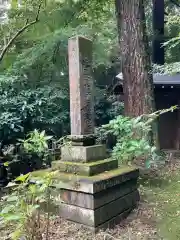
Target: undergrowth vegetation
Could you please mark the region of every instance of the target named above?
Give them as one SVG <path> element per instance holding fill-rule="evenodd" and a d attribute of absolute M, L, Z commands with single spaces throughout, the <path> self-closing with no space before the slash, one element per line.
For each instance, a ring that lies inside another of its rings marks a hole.
<path fill-rule="evenodd" d="M 15 182 L 19 182 L 19 185 L 11 185 L 11 189 L 9 194 L 3 196 L 0 202 L 0 209 L 1 207 L 0 216 L 0 229 L 7 228 L 8 230 L 10 239 L 15 240 L 23 239 L 30 240 L 39 240 L 43 239 L 43 234 L 47 240 L 48 240 L 49 225 L 51 214 L 50 206 L 54 203 L 55 204 L 54 198 L 52 198 L 52 189 L 53 179 L 57 173 L 55 172 L 45 173 L 41 179 L 34 184 L 29 182 L 31 178 L 30 174 L 23 175 L 17 178 Z"/>

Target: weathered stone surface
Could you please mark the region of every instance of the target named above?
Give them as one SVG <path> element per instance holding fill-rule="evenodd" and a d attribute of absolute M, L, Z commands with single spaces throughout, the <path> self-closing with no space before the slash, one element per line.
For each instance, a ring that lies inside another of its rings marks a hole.
<path fill-rule="evenodd" d="M 107 154 L 106 150 L 105 145 L 95 145 L 93 146 L 63 146 L 61 149 L 61 158 L 63 161 L 74 162 L 90 162 L 98 160 L 102 160 L 107 158 Z"/>
<path fill-rule="evenodd" d="M 139 170 L 135 168 L 131 167 L 123 167 L 125 168 L 120 168 L 106 172 L 105 172 L 101 174 L 89 177 L 81 176 L 70 174 L 66 174 L 60 173 L 59 177 L 56 181 L 55 186 L 60 188 L 72 190 L 80 192 L 88 193 L 92 194 L 97 193 L 112 187 L 133 179 L 137 179 L 139 176 Z M 63 183 L 65 183 L 65 185 L 63 188 Z"/>
<path fill-rule="evenodd" d="M 49 156 L 51 159 L 51 161 L 55 161 L 61 159 L 61 149 L 57 149 L 53 150 L 55 149 L 50 149 L 49 152 Z"/>
<path fill-rule="evenodd" d="M 137 188 L 137 180 L 135 179 L 129 181 L 111 188 L 100 192 L 93 195 L 94 194 L 89 194 L 81 192 L 72 191 L 64 189 L 61 189 L 60 192 L 61 198 L 64 203 L 81 207 L 88 209 L 95 209 L 100 207 L 121 197 L 126 195 L 127 194 L 136 190 Z"/>
<path fill-rule="evenodd" d="M 135 206 L 139 200 L 139 195 L 138 191 L 135 191 L 125 196 L 120 198 L 101 207 L 94 210 L 88 209 L 83 208 L 63 203 L 60 206 L 60 216 L 61 216 L 66 219 L 92 227 L 96 227 L 110 220 L 119 214 L 123 213 L 125 211 L 130 208 L 133 208 L 134 204 Z"/>
<path fill-rule="evenodd" d="M 91 234 L 95 234 L 97 233 L 101 230 L 104 230 L 113 228 L 129 215 L 131 212 L 136 206 L 137 205 L 133 206 L 134 207 L 128 209 L 122 213 L 119 214 L 111 219 L 100 225 L 96 227 L 92 227 L 78 223 L 75 223 L 80 227 L 86 230 L 89 230 L 93 233 Z"/>
<path fill-rule="evenodd" d="M 110 229 L 114 227 L 115 227 L 115 225 L 119 224 L 122 220 L 126 218 L 137 205 L 139 203 L 137 203 L 133 206 L 132 206 L 128 209 L 121 213 L 110 219 L 104 223 L 94 228 L 89 228 L 95 233 L 96 233 L 100 230 Z"/>
<path fill-rule="evenodd" d="M 98 161 L 91 163 L 84 163 L 70 162 L 58 161 L 58 163 L 56 163 L 56 168 L 61 172 L 79 174 L 85 176 L 92 176 L 103 172 L 112 170 L 117 168 L 118 166 L 118 162 L 117 160 L 107 159 L 105 160 Z"/>
<path fill-rule="evenodd" d="M 68 49 L 69 59 L 69 71 L 70 93 L 70 106 L 71 128 L 71 135 L 86 135 L 94 133 L 94 88 L 93 86 L 94 84 L 92 76 L 92 41 L 83 37 L 78 36 L 69 39 Z"/>
<path fill-rule="evenodd" d="M 90 146 L 95 145 L 96 141 L 95 139 L 85 139 L 87 140 L 77 141 L 72 141 L 71 144 L 73 146 Z"/>
<path fill-rule="evenodd" d="M 71 135 L 67 137 L 71 142 L 72 145 L 75 146 L 90 146 L 95 145 L 96 137 L 94 134 L 90 134 L 86 135 Z"/>
<path fill-rule="evenodd" d="M 71 135 L 67 136 L 67 140 L 68 139 L 71 141 L 77 142 L 81 142 L 87 139 L 94 139 L 95 137 L 95 135 L 93 134 L 89 134 L 87 135 Z"/>

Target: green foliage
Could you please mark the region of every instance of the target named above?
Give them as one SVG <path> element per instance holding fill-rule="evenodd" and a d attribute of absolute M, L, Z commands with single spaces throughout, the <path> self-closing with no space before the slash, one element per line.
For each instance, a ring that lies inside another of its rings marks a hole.
<path fill-rule="evenodd" d="M 178 13 L 179 11 L 179 7 L 178 7 L 170 1 L 166 1 L 166 7 L 165 11 L 167 14 L 165 17 L 166 22 L 165 27 L 165 41 L 164 45 L 165 49 L 166 62 L 164 66 L 154 66 L 154 71 L 163 74 L 175 74 L 180 72 L 180 22 L 180 17 Z"/>
<path fill-rule="evenodd" d="M 15 180 L 21 183 L 21 184 L 14 188 L 10 194 L 3 197 L 1 203 L 1 209 L 0 216 L 1 224 L 7 227 L 12 230 L 10 236 L 12 240 L 17 240 L 21 238 L 24 238 L 28 240 L 37 239 L 42 239 L 42 234 L 45 234 L 48 240 L 49 222 L 50 216 L 49 212 L 50 210 L 49 208 L 50 204 L 53 200 L 51 193 L 51 188 L 53 181 L 54 176 L 58 173 L 52 171 L 51 173 L 47 173 L 42 177 L 40 182 L 35 184 L 29 184 L 30 174 L 20 176 Z M 42 221 L 41 211 L 40 210 L 43 203 L 46 210 L 46 215 Z"/>
<path fill-rule="evenodd" d="M 30 153 L 35 153 L 41 156 L 42 155 L 48 150 L 48 142 L 51 138 L 52 140 L 52 136 L 47 136 L 45 133 L 45 131 L 39 132 L 36 128 L 34 131 L 29 133 L 28 136 L 28 138 L 24 140 L 19 140 L 21 143 L 25 152 Z"/>
<path fill-rule="evenodd" d="M 46 130 L 48 134 L 57 136 L 58 138 L 69 133 L 69 105 L 68 62 L 67 50 L 68 38 L 75 35 L 80 34 L 92 39 L 94 44 L 93 49 L 94 60 L 93 65 L 94 76 L 97 87 L 96 96 L 96 125 L 106 124 L 109 120 L 122 113 L 123 107 L 121 106 L 116 107 L 110 99 L 105 94 L 105 85 L 111 84 L 115 75 L 120 69 L 120 61 L 121 55 L 118 50 L 118 42 L 116 24 L 116 17 L 114 11 L 114 2 L 101 0 L 85 1 L 80 0 L 56 1 L 42 1 L 39 18 L 39 22 L 34 25 L 22 34 L 16 39 L 3 60 L 0 65 L 2 72 L 0 79 L 1 94 L 0 105 L 0 139 L 4 145 L 14 142 L 18 138 L 24 138 L 26 134 L 34 129 Z M 21 1 L 20 9 L 14 0 L 12 6 L 8 13 L 9 21 L 1 26 L 1 35 L 3 36 L 0 41 L 1 48 L 23 25 L 27 20 L 31 21 L 35 19 L 40 1 L 26 1 Z M 171 37 L 177 36 L 179 32 L 178 14 L 175 15 L 177 8 L 169 6 L 167 10 L 169 14 L 166 30 Z M 150 2 L 146 0 L 146 20 L 148 24 L 149 35 L 152 36 L 152 6 Z M 174 61 L 175 53 L 171 50 L 168 62 Z M 113 74 L 109 77 L 108 70 L 114 68 Z M 174 70 L 178 70 L 178 65 L 173 64 Z M 101 90 L 98 89 L 99 85 L 101 85 Z M 102 71 L 104 74 L 102 78 Z"/>
<path fill-rule="evenodd" d="M 180 30 L 179 26 L 180 22 L 180 16 L 176 13 L 180 10 L 179 9 L 171 7 L 172 8 L 167 9 L 168 15 L 166 18 L 167 22 L 166 23 L 166 33 L 169 35 L 165 44 L 166 48 L 166 62 L 169 64 L 176 62 L 179 62 L 180 60 L 179 54 L 180 50 L 179 38 Z"/>
<path fill-rule="evenodd" d="M 172 111 L 177 108 L 176 106 L 166 110 L 161 110 L 151 114 L 147 115 L 143 115 L 136 118 L 131 118 L 123 116 L 119 116 L 112 120 L 107 124 L 101 127 L 99 133 L 100 131 L 101 138 L 106 138 L 110 135 L 115 136 L 116 140 L 116 144 L 113 149 L 112 153 L 112 157 L 119 160 L 119 164 L 125 163 L 127 164 L 132 162 L 137 159 L 142 159 L 146 167 L 150 167 L 152 164 L 156 164 L 160 161 L 161 157 L 158 153 L 158 149 L 149 141 L 153 123 L 160 115 L 165 113 L 169 111 Z"/>
<path fill-rule="evenodd" d="M 124 108 L 124 104 L 121 102 L 116 101 L 113 97 L 108 97 L 105 91 L 106 90 L 98 89 L 97 87 L 96 91 L 95 102 L 95 122 L 97 127 L 98 127 L 107 123 L 111 120 L 115 118 L 117 116 L 123 113 Z"/>
<path fill-rule="evenodd" d="M 98 85 L 101 68 L 106 70 L 112 65 L 111 58 L 118 55 L 116 50 L 117 44 L 115 16 L 113 10 L 113 4 L 107 1 L 101 9 L 101 2 L 96 6 L 95 1 L 86 5 L 81 1 L 69 1 L 46 1 L 46 6 L 43 1 L 39 17 L 40 21 L 18 37 L 4 59 L 0 66 L 2 70 L 6 73 L 0 76 L 1 89 L 0 112 L 1 119 L 0 128 L 0 139 L 3 140 L 3 145 L 14 142 L 18 138 L 23 138 L 30 131 L 36 128 L 41 130 L 45 129 L 48 134 L 57 136 L 58 138 L 69 133 L 69 105 L 68 58 L 67 54 L 68 38 L 77 34 L 83 35 L 92 39 L 94 44 L 94 62 L 93 66 L 95 79 Z M 26 21 L 28 16 L 29 21 L 34 19 L 39 5 L 39 1 L 23 1 L 22 7 L 18 9 L 17 4 L 13 4 L 12 8 L 9 12 L 9 21 L 2 26 L 2 35 L 8 40 Z M 104 98 L 105 104 L 108 108 L 99 111 L 96 118 L 99 123 L 106 123 L 104 119 L 110 119 L 103 114 L 109 111 L 109 105 L 108 100 Z M 97 100 L 96 108 L 100 109 L 101 102 Z"/>
<path fill-rule="evenodd" d="M 24 135 L 35 128 L 44 129 L 51 134 L 54 134 L 54 128 L 58 125 L 59 129 L 55 131 L 57 135 L 61 135 L 63 131 L 62 125 L 65 121 L 67 124 L 69 120 L 68 99 L 68 90 L 66 89 L 63 90 L 58 84 L 50 84 L 46 87 L 34 85 L 31 88 L 28 83 L 28 80 L 22 77 L 11 77 L 6 75 L 0 77 L 1 94 L 0 105 L 0 116 L 1 120 L 0 127 L 0 138 L 4 144 L 9 144 L 13 139 L 18 138 L 24 138 Z M 64 131 L 68 129 L 67 127 Z"/>

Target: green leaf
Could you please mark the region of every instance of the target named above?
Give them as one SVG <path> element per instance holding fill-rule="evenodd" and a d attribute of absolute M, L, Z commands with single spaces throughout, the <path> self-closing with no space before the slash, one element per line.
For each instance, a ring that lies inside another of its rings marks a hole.
<path fill-rule="evenodd" d="M 53 138 L 53 136 L 45 136 L 45 140 L 49 140 Z"/>
<path fill-rule="evenodd" d="M 9 205 L 5 207 L 4 207 L 0 213 L 0 216 L 4 216 L 4 214 L 7 214 L 12 211 L 15 207 L 14 205 Z"/>
<path fill-rule="evenodd" d="M 15 214 L 6 216 L 5 219 L 7 221 L 18 221 L 24 218 L 22 215 L 18 215 L 17 213 Z"/>
<path fill-rule="evenodd" d="M 8 196 L 7 201 L 8 202 L 14 202 L 18 201 L 18 196 L 14 196 L 16 195 L 12 196 Z"/>
<path fill-rule="evenodd" d="M 3 165 L 6 167 L 8 167 L 9 166 L 9 162 L 5 162 Z"/>
<path fill-rule="evenodd" d="M 37 205 L 33 205 L 34 210 L 35 209 L 39 209 L 40 207 L 40 205 L 36 204 Z"/>
<path fill-rule="evenodd" d="M 15 181 L 19 181 L 24 183 L 25 182 L 29 179 L 30 175 L 30 173 L 24 175 L 22 175 L 16 178 Z"/>
<path fill-rule="evenodd" d="M 145 162 L 145 168 L 149 169 L 151 165 L 150 163 L 150 159 L 147 159 Z"/>
<path fill-rule="evenodd" d="M 21 227 L 17 229 L 12 233 L 10 235 L 11 239 L 14 240 L 19 240 L 20 238 L 21 236 L 22 238 L 21 234 L 22 236 L 22 231 Z"/>
<path fill-rule="evenodd" d="M 40 137 L 44 137 L 45 135 L 45 130 L 44 130 L 40 133 Z"/>

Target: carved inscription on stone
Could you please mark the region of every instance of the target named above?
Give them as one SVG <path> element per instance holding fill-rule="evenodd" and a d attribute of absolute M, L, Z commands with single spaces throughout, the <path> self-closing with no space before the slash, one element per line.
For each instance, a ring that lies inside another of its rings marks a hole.
<path fill-rule="evenodd" d="M 83 117 L 83 121 L 84 129 L 85 134 L 92 134 L 94 131 L 94 107 L 93 90 L 93 86 L 92 71 L 90 63 L 87 57 L 85 57 L 81 60 L 82 62 L 82 72 L 83 80 L 82 78 L 83 86 L 82 85 L 83 89 L 84 102 L 82 110 Z"/>
<path fill-rule="evenodd" d="M 70 92 L 70 106 L 71 128 L 71 135 L 86 135 L 94 133 L 94 108 L 93 89 L 92 66 L 92 42 L 89 40 L 82 37 L 74 37 L 69 40 L 69 70 Z"/>

